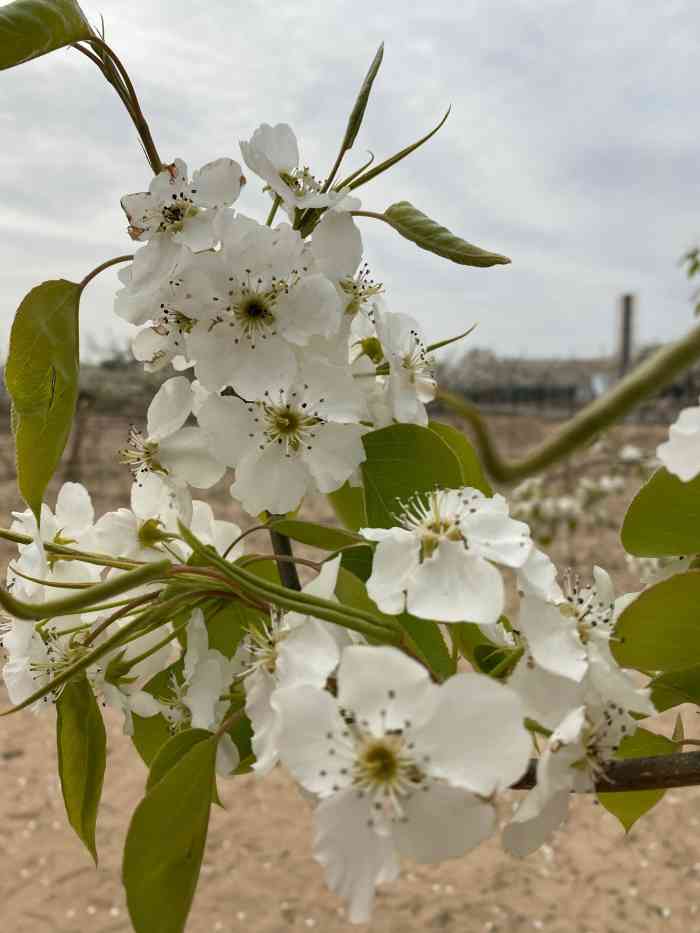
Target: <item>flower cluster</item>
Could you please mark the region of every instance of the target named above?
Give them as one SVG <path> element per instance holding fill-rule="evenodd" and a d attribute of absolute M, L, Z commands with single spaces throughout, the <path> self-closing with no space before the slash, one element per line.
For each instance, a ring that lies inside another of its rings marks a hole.
<path fill-rule="evenodd" d="M 134 435 L 124 455 L 137 472 L 152 471 L 170 481 L 207 488 L 230 466 L 237 471 L 232 493 L 249 512 L 283 513 L 295 509 L 307 492 L 331 493 L 351 478 L 364 458 L 362 434 L 395 421 L 427 424 L 425 405 L 435 394 L 430 357 L 417 323 L 407 315 L 390 312 L 362 260 L 362 240 L 351 213 L 360 203 L 344 190 L 324 190 L 300 165 L 296 139 L 289 125 L 262 125 L 241 148 L 247 167 L 261 177 L 274 200 L 269 225 L 262 225 L 232 208 L 245 177 L 235 161 L 221 158 L 188 177 L 186 165 L 178 159 L 154 179 L 148 192 L 123 198 L 132 236 L 147 241 L 120 276 L 123 287 L 116 296 L 116 314 L 140 328 L 133 341 L 134 355 L 151 371 L 171 364 L 178 373 L 192 371 L 194 382 L 177 375 L 164 384 L 149 411 L 148 436 Z M 325 210 L 310 239 L 304 239 L 297 226 L 304 210 Z M 278 204 L 292 220 L 271 226 Z M 182 425 L 192 416 L 199 428 Z"/>

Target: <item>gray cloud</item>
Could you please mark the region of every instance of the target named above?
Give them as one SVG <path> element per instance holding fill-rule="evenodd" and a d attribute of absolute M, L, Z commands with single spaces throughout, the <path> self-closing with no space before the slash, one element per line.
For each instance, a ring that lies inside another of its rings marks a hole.
<path fill-rule="evenodd" d="M 367 208 L 379 209 L 405 198 L 468 239 L 513 256 L 513 266 L 488 270 L 463 269 L 420 251 L 373 221 L 362 222 L 367 255 L 375 275 L 385 282 L 390 306 L 414 313 L 435 340 L 480 321 L 472 341 L 504 353 L 581 355 L 609 349 L 613 340 L 616 296 L 628 288 L 640 294 L 640 339 L 669 339 L 690 326 L 689 288 L 677 266 L 679 256 L 699 236 L 693 75 L 700 44 L 700 8 L 688 0 L 671 0 L 659 5 L 551 0 L 476 0 L 460 5 L 444 0 L 413 8 L 396 1 L 347 0 L 234 4 L 217 0 L 198 6 L 176 0 L 86 3 L 89 16 L 105 15 L 109 40 L 128 64 L 163 157 L 182 156 L 194 167 L 220 155 L 237 155 L 237 143 L 262 122 L 289 121 L 300 136 L 303 157 L 320 176 L 332 161 L 354 93 L 379 40 L 387 41 L 385 61 L 350 165 L 357 165 L 369 147 L 381 157 L 423 134 L 452 103 L 454 113 L 439 135 L 415 157 L 361 192 Z M 66 50 L 0 75 L 0 221 L 2 334 L 5 340 L 13 310 L 31 286 L 47 277 L 81 277 L 100 260 L 130 250 L 118 201 L 121 194 L 146 187 L 149 171 L 120 102 L 87 60 Z M 110 309 L 116 278 L 111 272 L 92 285 L 83 309 L 83 333 L 102 343 L 125 331 Z M 267 205 L 252 178 L 240 207 L 259 216 Z"/>

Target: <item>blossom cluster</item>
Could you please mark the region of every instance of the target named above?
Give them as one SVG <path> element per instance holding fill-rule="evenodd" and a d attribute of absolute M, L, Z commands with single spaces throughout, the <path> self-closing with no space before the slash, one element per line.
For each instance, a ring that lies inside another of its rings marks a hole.
<path fill-rule="evenodd" d="M 143 717 L 160 716 L 173 734 L 188 728 L 218 730 L 238 690 L 252 728 L 253 770 L 263 776 L 281 761 L 314 804 L 314 851 L 331 889 L 347 899 L 351 921 L 369 920 L 376 886 L 397 876 L 401 856 L 429 863 L 465 854 L 498 830 L 497 797 L 525 774 L 533 749 L 532 728 L 546 737 L 538 760 L 537 781 L 502 834 L 505 849 L 523 856 L 544 843 L 566 815 L 570 790 L 587 789 L 641 716 L 654 713 L 648 692 L 616 664 L 610 649 L 617 614 L 635 595 L 615 599 L 609 575 L 597 567 L 591 586 L 569 577 L 560 588 L 554 564 L 533 545 L 526 525 L 509 517 L 505 500 L 465 488 L 413 498 L 396 528 L 361 530 L 377 546 L 368 591 L 383 613 L 405 612 L 447 623 L 478 622 L 486 639 L 510 659 L 503 677 L 493 678 L 476 671 L 458 672 L 444 680 L 395 647 L 371 645 L 360 634 L 306 614 L 272 608 L 225 652 L 211 647 L 203 610 L 194 608 L 180 625 L 185 636 L 182 648 L 173 622 L 140 636 L 88 668 L 86 677 L 100 701 L 123 712 L 126 733 Z M 15 513 L 14 531 L 31 537 L 9 569 L 8 582 L 14 594 L 39 603 L 72 584 L 97 580 L 103 570 L 82 560 L 61 558 L 59 548 L 69 546 L 79 553 L 107 553 L 145 562 L 166 558 L 179 566 L 191 555 L 174 522 L 179 504 L 153 476 L 133 485 L 131 506 L 95 518 L 88 491 L 75 482 L 63 485 L 53 511 L 44 505 L 40 530 L 31 512 Z M 108 609 L 95 609 L 37 626 L 19 619 L 6 619 L 4 679 L 14 703 L 21 703 L 99 643 Z M 215 520 L 207 504 L 190 502 L 190 527 L 200 540 L 234 561 L 244 554 L 237 525 Z M 327 560 L 302 594 L 335 601 L 340 556 Z M 517 620 L 505 622 L 502 565 L 516 570 L 522 592 Z M 236 771 L 242 758 L 229 733 L 221 735 L 216 768 L 222 777 Z M 33 706 L 39 712 L 61 697 L 58 689 Z M 149 584 L 130 596 L 148 598 Z M 114 566 L 107 577 L 124 572 Z"/>
<path fill-rule="evenodd" d="M 122 198 L 132 238 L 145 243 L 120 275 L 123 286 L 116 296 L 115 313 L 140 329 L 133 339 L 133 354 L 151 371 L 170 364 L 179 373 L 191 372 L 193 379 L 175 375 L 163 385 L 148 412 L 148 433 L 134 432 L 124 456 L 138 475 L 151 470 L 170 482 L 208 488 L 231 466 L 237 471 L 231 494 L 250 512 L 284 513 L 295 509 L 307 492 L 331 493 L 352 478 L 364 457 L 362 434 L 395 421 L 426 425 L 425 404 L 435 393 L 430 357 L 418 324 L 408 315 L 387 310 L 382 286 L 373 280 L 363 259 L 362 238 L 351 213 L 361 205 L 346 189 L 325 191 L 299 163 L 297 141 L 289 125 L 263 125 L 240 147 L 247 167 L 262 178 L 274 202 L 267 226 L 233 209 L 245 178 L 238 162 L 219 158 L 188 177 L 186 164 L 179 159 L 154 178 L 149 191 Z M 325 211 L 308 240 L 297 229 L 306 210 Z M 291 220 L 271 225 L 278 206 Z"/>
<path fill-rule="evenodd" d="M 244 551 L 243 532 L 190 492 L 209 488 L 234 468 L 232 495 L 250 515 L 279 516 L 296 510 L 306 495 L 358 484 L 367 432 L 397 423 L 427 426 L 426 405 L 436 393 L 429 350 L 414 319 L 386 307 L 382 286 L 371 279 L 353 214 L 360 206 L 347 187 L 320 183 L 300 161 L 296 139 L 288 125 L 263 125 L 240 147 L 246 167 L 261 178 L 272 202 L 266 225 L 234 209 L 246 177 L 233 159 L 218 159 L 190 175 L 180 159 L 155 176 L 148 191 L 123 197 L 131 238 L 142 244 L 121 277 L 115 312 L 134 326 L 133 353 L 149 371 L 173 367 L 148 407 L 145 430 L 133 429 L 121 457 L 134 473 L 130 505 L 96 518 L 88 490 L 76 483 L 64 483 L 53 510 L 44 504 L 39 524 L 31 510 L 15 513 L 11 532 L 20 543 L 6 581 L 14 599 L 48 609 L 39 623 L 8 614 L 3 622 L 4 678 L 12 702 L 39 712 L 60 703 L 68 675 L 78 670 L 101 704 L 117 708 L 135 741 L 142 720 L 156 718 L 167 735 L 206 729 L 218 742 L 216 768 L 221 777 L 252 770 L 262 777 L 279 764 L 287 768 L 313 807 L 314 849 L 330 888 L 347 900 L 352 922 L 368 921 L 377 885 L 397 877 L 402 856 L 429 863 L 463 855 L 497 832 L 499 796 L 524 776 L 540 741 L 536 781 L 503 833 L 504 848 L 523 856 L 541 845 L 566 817 L 570 790 L 593 788 L 596 777 L 653 707 L 649 691 L 618 665 L 612 649 L 619 612 L 638 594 L 615 598 L 610 577 L 598 567 L 590 584 L 560 574 L 540 545 L 543 524 L 577 520 L 618 488 L 614 478 L 582 482 L 573 503 L 545 505 L 541 486 L 520 487 L 511 510 L 503 494 L 437 484 L 396 500 L 391 527 L 362 526 L 352 540 L 371 560 L 363 593 L 373 610 L 358 621 L 343 615 L 341 554 L 328 555 L 300 592 L 241 585 L 252 578 L 247 563 L 271 557 Z M 128 598 L 88 605 L 64 614 L 48 611 L 52 601 L 162 561 L 168 572 L 128 591 Z M 447 675 L 403 637 L 405 618 L 436 632 L 451 666 Z M 207 610 L 210 600 L 235 603 L 238 620 L 214 639 Z M 459 642 L 465 625 L 499 661 L 483 666 Z M 509 579 L 517 583 L 518 611 L 506 617 Z M 244 716 L 251 728 L 248 740 L 238 738 L 233 725 Z"/>

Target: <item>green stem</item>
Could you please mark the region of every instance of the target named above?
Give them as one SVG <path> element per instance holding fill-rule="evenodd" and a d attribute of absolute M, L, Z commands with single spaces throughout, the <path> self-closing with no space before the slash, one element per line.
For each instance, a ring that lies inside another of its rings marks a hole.
<path fill-rule="evenodd" d="M 276 194 L 272 204 L 267 218 L 265 224 L 269 227 L 271 226 L 277 211 L 279 207 L 282 202 L 282 198 Z"/>
<path fill-rule="evenodd" d="M 76 560 L 101 566 L 127 570 L 132 570 L 137 567 L 144 565 L 142 561 L 138 561 L 126 559 L 117 559 L 98 553 L 81 551 L 64 545 L 60 545 L 50 542 L 43 542 L 44 549 L 51 554 L 55 554 L 66 560 Z M 0 538 L 19 544 L 32 544 L 34 540 L 32 536 L 0 528 Z"/>
<path fill-rule="evenodd" d="M 0 604 L 8 613 L 16 618 L 33 621 L 54 617 L 80 609 L 88 610 L 96 604 L 163 576 L 170 567 L 170 561 L 160 561 L 137 568 L 106 582 L 95 585 L 72 596 L 37 604 L 28 603 L 17 600 L 0 587 Z"/>
<path fill-rule="evenodd" d="M 111 626 L 116 621 L 123 617 L 132 613 L 137 608 L 147 602 L 151 601 L 160 595 L 160 592 L 149 593 L 137 598 L 129 600 L 124 604 L 115 612 L 93 629 L 84 641 L 86 647 L 93 643 L 99 635 Z"/>
<path fill-rule="evenodd" d="M 106 261 L 99 265 L 84 277 L 80 284 L 81 291 L 100 273 L 110 267 L 121 263 L 128 262 L 133 260 L 133 254 L 126 254 Z"/>
<path fill-rule="evenodd" d="M 506 462 L 496 448 L 486 425 L 476 406 L 445 390 L 438 390 L 437 398 L 467 420 L 471 425 L 483 464 L 493 479 L 506 483 L 515 482 L 539 472 L 567 456 L 631 410 L 644 399 L 670 382 L 700 357 L 700 325 L 680 340 L 662 348 L 636 368 L 605 395 L 591 403 L 572 418 L 554 435 L 521 460 Z"/>
<path fill-rule="evenodd" d="M 504 676 L 512 670 L 524 654 L 524 647 L 519 647 L 511 652 L 500 662 L 492 669 L 488 672 L 488 676 L 495 678 L 499 678 Z"/>

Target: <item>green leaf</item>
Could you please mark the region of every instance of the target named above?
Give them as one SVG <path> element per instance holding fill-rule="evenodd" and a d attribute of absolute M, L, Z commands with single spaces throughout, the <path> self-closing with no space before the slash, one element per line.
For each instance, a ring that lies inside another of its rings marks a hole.
<path fill-rule="evenodd" d="M 133 731 L 131 738 L 135 748 L 146 765 L 150 767 L 161 748 L 171 739 L 172 735 L 168 722 L 162 714 L 148 717 L 141 717 L 134 713 L 133 717 Z M 170 692 L 172 677 L 180 679 L 184 660 L 180 659 L 153 677 L 143 689 L 156 698 L 162 698 Z"/>
<path fill-rule="evenodd" d="M 399 424 L 368 433 L 363 439 L 367 457 L 361 468 L 364 482 L 368 526 L 374 528 L 388 528 L 396 525 L 396 516 L 404 510 L 402 505 L 416 493 L 429 493 L 437 488 L 459 488 L 462 484 L 462 469 L 459 461 L 449 446 L 434 431 L 414 425 Z"/>
<path fill-rule="evenodd" d="M 147 781 L 146 789 L 147 793 L 196 745 L 212 738 L 212 732 L 202 729 L 187 729 L 171 737 L 159 750 L 152 762 Z"/>
<path fill-rule="evenodd" d="M 347 547 L 355 546 L 362 543 L 363 539 L 356 534 L 345 530 L 307 521 L 286 519 L 273 523 L 274 530 L 286 535 L 293 540 L 310 546 L 329 551 L 337 551 Z"/>
<path fill-rule="evenodd" d="M 5 381 L 12 400 L 12 420 L 15 439 L 19 488 L 25 500 L 39 520 L 44 491 L 60 459 L 69 435 L 78 394 L 78 314 L 81 289 L 79 285 L 63 280 L 45 282 L 32 290 L 23 300 L 16 314 L 10 336 L 9 353 L 5 369 Z"/>
<path fill-rule="evenodd" d="M 450 425 L 439 422 L 431 421 L 428 427 L 440 436 L 449 446 L 459 461 L 462 474 L 462 485 L 478 489 L 489 497 L 493 495 L 492 489 L 484 473 L 476 453 L 468 439 L 462 432 Z"/>
<path fill-rule="evenodd" d="M 459 264 L 480 267 L 509 264 L 511 260 L 506 256 L 484 250 L 460 238 L 428 217 L 408 202 L 402 201 L 390 206 L 382 216 L 399 234 L 424 249 Z"/>
<path fill-rule="evenodd" d="M 90 853 L 97 865 L 97 854 L 95 836 L 97 814 L 102 791 L 106 760 L 106 733 L 98 705 L 88 681 L 83 678 L 70 682 L 64 687 L 56 704 L 58 768 L 65 807 L 69 822 Z"/>
<path fill-rule="evenodd" d="M 89 37 L 92 32 L 76 0 L 17 0 L 0 8 L 0 71 L 9 68 Z"/>
<path fill-rule="evenodd" d="M 377 51 L 361 87 L 349 118 L 344 139 L 340 151 L 348 151 L 353 145 L 363 119 L 373 84 L 382 62 L 384 51 L 384 45 L 382 41 Z"/>
<path fill-rule="evenodd" d="M 654 705 L 659 712 L 684 703 L 691 703 L 700 706 L 700 664 L 685 669 L 662 674 L 651 681 L 651 698 Z"/>
<path fill-rule="evenodd" d="M 364 497 L 364 492 L 361 486 L 352 486 L 347 482 L 335 492 L 330 493 L 327 497 L 339 521 L 348 529 L 355 532 L 367 525 L 366 512 Z"/>
<path fill-rule="evenodd" d="M 646 671 L 679 671 L 700 663 L 700 571 L 690 571 L 674 576 L 645 590 L 622 612 L 615 628 L 615 638 L 611 643 L 614 656 L 620 665 Z"/>
<path fill-rule="evenodd" d="M 478 625 L 474 623 L 458 623 L 450 625 L 450 632 L 457 642 L 461 655 L 469 661 L 475 668 L 480 669 L 477 656 L 481 657 L 485 648 L 491 652 L 499 648 L 485 636 Z"/>
<path fill-rule="evenodd" d="M 217 739 L 213 737 L 197 743 L 155 783 L 138 806 L 130 823 L 124 852 L 123 875 L 128 907 L 135 933 L 183 933 L 196 888 L 206 841 L 211 804 L 214 790 Z"/>
<path fill-rule="evenodd" d="M 625 517 L 621 533 L 622 543 L 627 552 L 639 556 L 678 556 L 700 552 L 700 477 L 686 483 L 669 473 L 665 468 L 660 468 L 641 488 L 630 505 Z"/>
<path fill-rule="evenodd" d="M 606 792 L 597 794 L 598 799 L 603 806 L 619 820 L 626 832 L 630 830 L 637 820 L 655 806 L 664 796 L 665 790 Z M 622 742 L 616 756 L 619 760 L 643 757 L 651 757 L 671 754 L 677 749 L 672 741 L 665 737 L 640 728 L 632 735 L 625 738 Z"/>
<path fill-rule="evenodd" d="M 342 550 L 341 567 L 350 572 L 364 582 L 368 580 L 371 574 L 373 558 L 373 548 L 369 545 L 363 545 Z"/>

